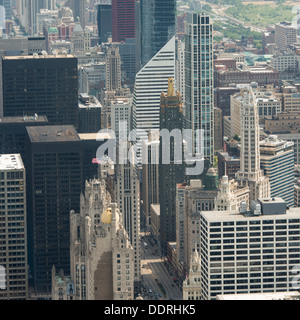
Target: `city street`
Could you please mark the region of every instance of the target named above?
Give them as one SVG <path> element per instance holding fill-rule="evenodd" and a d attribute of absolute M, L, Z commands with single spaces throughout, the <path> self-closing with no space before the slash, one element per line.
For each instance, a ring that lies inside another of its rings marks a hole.
<path fill-rule="evenodd" d="M 153 240 L 149 242 L 149 236 L 145 236 L 141 241 L 141 255 L 142 293 L 142 297 L 146 300 L 182 300 L 182 293 L 178 286 L 173 282 L 173 278 L 167 270 L 165 266 L 161 256 L 160 251 L 156 245 L 152 245 Z M 144 243 L 146 243 L 147 248 L 146 249 Z"/>

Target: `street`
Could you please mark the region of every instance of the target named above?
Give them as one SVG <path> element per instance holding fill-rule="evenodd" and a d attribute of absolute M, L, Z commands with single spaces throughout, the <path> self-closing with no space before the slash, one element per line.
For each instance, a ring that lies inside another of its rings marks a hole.
<path fill-rule="evenodd" d="M 182 293 L 178 286 L 174 283 L 172 277 L 167 270 L 162 259 L 160 251 L 157 246 L 152 244 L 154 240 L 150 241 L 149 238 L 151 236 L 142 236 L 141 243 L 141 257 L 142 291 L 141 297 L 142 296 L 144 300 L 182 300 Z M 146 243 L 146 249 L 144 243 Z"/>

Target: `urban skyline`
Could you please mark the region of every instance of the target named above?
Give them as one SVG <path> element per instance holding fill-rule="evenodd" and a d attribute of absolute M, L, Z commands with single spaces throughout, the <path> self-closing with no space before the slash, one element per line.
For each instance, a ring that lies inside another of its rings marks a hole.
<path fill-rule="evenodd" d="M 0 300 L 131 300 L 172 304 L 171 300 L 194 302 L 204 300 L 299 300 L 300 236 L 300 11 L 290 3 L 270 1 L 269 11 L 278 8 L 278 16 L 265 16 L 265 2 L 173 0 L 56 0 L 38 1 L 7 0 L 0 3 Z M 258 13 L 261 18 L 258 22 L 249 12 Z"/>

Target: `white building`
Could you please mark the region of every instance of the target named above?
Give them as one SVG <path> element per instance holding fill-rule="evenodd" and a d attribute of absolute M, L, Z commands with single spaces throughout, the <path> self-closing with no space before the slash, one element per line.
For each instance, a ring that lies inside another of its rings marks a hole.
<path fill-rule="evenodd" d="M 133 285 L 134 277 L 134 251 L 124 228 L 122 220 L 122 216 L 115 203 L 111 203 L 111 197 L 106 188 L 106 183 L 102 178 L 86 181 L 84 194 L 81 194 L 81 206 L 80 213 L 70 212 L 70 235 L 71 278 L 73 285 L 74 295 L 76 300 L 130 300 L 134 299 L 134 289 Z M 58 291 L 60 276 L 59 278 L 52 269 L 52 299 L 59 299 Z M 69 294 L 65 291 L 68 287 L 66 285 L 62 288 L 62 293 L 68 300 Z"/>
<path fill-rule="evenodd" d="M 270 195 L 270 187 L 269 178 L 265 176 L 260 167 L 260 155 L 259 144 L 260 132 L 257 101 L 252 89 L 251 87 L 248 93 L 245 93 L 244 99 L 241 108 L 241 144 L 240 167 L 240 171 L 236 173 L 236 179 L 242 187 L 248 186 L 250 190 L 250 194 L 249 198 L 250 202 L 259 198 L 268 198 Z"/>
<path fill-rule="evenodd" d="M 197 251 L 195 251 L 192 256 L 190 264 L 190 268 L 189 273 L 186 279 L 183 283 L 182 289 L 183 293 L 183 300 L 200 300 L 201 296 L 201 284 L 200 280 L 201 276 L 201 260 L 199 255 Z"/>
<path fill-rule="evenodd" d="M 294 266 L 300 264 L 300 245 L 299 241 L 300 231 L 300 209 L 296 208 L 286 210 L 284 201 L 279 198 L 273 199 L 261 199 L 257 202 L 252 203 L 251 211 L 201 211 L 200 225 L 201 243 L 200 253 L 201 263 L 201 299 L 207 300 L 214 299 L 219 295 L 277 292 L 293 290 L 292 275 Z"/>
<path fill-rule="evenodd" d="M 26 200 L 26 182 L 25 169 L 20 154 L 0 154 L 0 214 L 1 218 L 0 231 L 0 300 L 26 300 L 28 297 L 28 279 L 27 246 L 27 223 Z"/>
<path fill-rule="evenodd" d="M 290 44 L 294 44 L 297 43 L 297 30 L 293 25 L 292 23 L 286 22 L 275 23 L 275 42 L 277 47 L 281 50 L 285 50 Z"/>
<path fill-rule="evenodd" d="M 168 92 L 168 78 L 175 78 L 175 37 L 173 37 L 138 73 L 137 72 L 135 83 L 132 106 L 132 127 L 136 132 L 136 136 L 143 140 L 147 140 L 148 136 L 148 132 L 155 129 L 159 130 L 160 126 L 160 104 L 161 92 Z M 141 159 L 141 154 L 138 154 L 139 162 Z"/>
<path fill-rule="evenodd" d="M 203 155 L 213 163 L 214 149 L 214 96 L 213 51 L 213 26 L 209 16 L 204 13 L 199 14 L 195 13 L 187 12 L 185 28 L 185 85 L 185 102 L 187 127 L 193 130 L 194 136 L 192 141 L 193 153 L 198 153 Z M 197 141 L 196 130 L 203 130 L 203 141 Z M 201 150 L 202 145 L 205 150 Z"/>
<path fill-rule="evenodd" d="M 115 133 L 116 138 L 117 142 L 118 143 L 120 136 L 120 130 L 122 130 L 122 134 L 121 138 L 126 139 L 127 139 L 131 126 L 131 99 L 125 98 L 125 96 L 122 100 L 122 98 L 118 98 L 114 101 L 112 101 L 110 105 L 111 109 L 110 111 L 111 113 L 111 128 Z"/>

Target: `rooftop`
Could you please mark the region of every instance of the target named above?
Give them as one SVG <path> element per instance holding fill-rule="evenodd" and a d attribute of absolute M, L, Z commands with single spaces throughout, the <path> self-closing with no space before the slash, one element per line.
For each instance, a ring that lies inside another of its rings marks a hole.
<path fill-rule="evenodd" d="M 52 55 L 47 54 L 43 55 L 43 54 L 41 55 L 37 55 L 19 56 L 5 56 L 4 55 L 3 60 L 25 60 L 42 59 L 49 59 L 66 58 L 76 58 L 76 56 L 72 54 L 62 54 Z"/>
<path fill-rule="evenodd" d="M 290 300 L 294 298 L 295 299 L 299 300 L 300 296 L 299 292 L 295 291 L 291 291 L 289 292 L 280 292 L 260 293 L 239 294 L 229 294 L 219 295 L 217 296 L 217 300 Z"/>
<path fill-rule="evenodd" d="M 58 126 L 52 125 L 54 126 L 37 126 L 27 127 L 26 129 L 28 133 L 30 141 L 33 143 L 52 142 L 68 142 L 80 141 L 80 138 L 74 126 L 72 125 L 66 125 Z"/>
<path fill-rule="evenodd" d="M 45 116 L 35 115 L 33 116 L 23 116 L 5 117 L 0 117 L 0 124 L 3 123 L 9 123 L 7 124 L 14 123 L 31 123 L 42 122 L 47 123 L 48 121 L 47 117 Z"/>
<path fill-rule="evenodd" d="M 21 154 L 0 154 L 0 170 L 15 170 L 24 169 L 24 167 L 22 159 L 20 155 Z"/>

